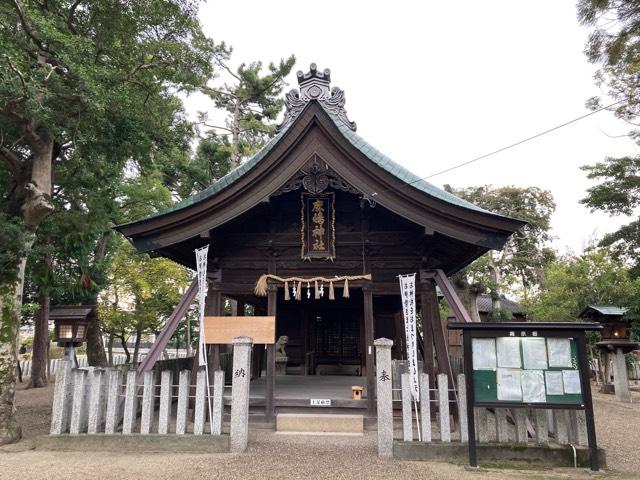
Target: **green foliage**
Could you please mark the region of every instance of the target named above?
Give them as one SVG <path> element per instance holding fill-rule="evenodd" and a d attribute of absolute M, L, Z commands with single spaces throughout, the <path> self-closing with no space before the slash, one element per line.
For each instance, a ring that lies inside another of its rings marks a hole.
<path fill-rule="evenodd" d="M 99 304 L 100 314 L 106 329 L 115 331 L 124 336 L 133 331 L 139 330 L 143 333 L 157 333 L 173 310 L 190 282 L 189 270 L 169 260 L 162 258 L 151 258 L 146 254 L 137 253 L 129 243 L 120 241 L 107 271 L 108 286 L 101 294 Z"/>
<path fill-rule="evenodd" d="M 501 187 L 485 186 L 456 189 L 446 186 L 449 191 L 481 207 L 498 214 L 524 220 L 527 224 L 511 236 L 501 252 L 489 252 L 468 267 L 466 272 L 470 278 L 469 283 L 479 283 L 490 289 L 494 296 L 507 285 L 520 284 L 527 291 L 541 280 L 544 268 L 554 257 L 556 253 L 547 245 L 551 238 L 550 231 L 550 221 L 556 205 L 550 192 L 536 187 L 521 188 L 512 186 Z"/>
<path fill-rule="evenodd" d="M 593 210 L 603 210 L 612 215 L 633 215 L 640 206 L 640 157 L 623 157 L 621 158 L 608 158 L 591 166 L 581 167 L 587 174 L 588 178 L 601 181 L 597 185 L 588 189 L 586 197 L 580 201 Z M 622 258 L 628 260 L 633 266 L 631 272 L 633 276 L 640 276 L 640 217 L 614 232 L 606 235 L 599 244 L 603 246 L 612 246 L 615 253 Z"/>
<path fill-rule="evenodd" d="M 609 304 L 630 308 L 628 318 L 635 319 L 640 312 L 640 279 L 633 279 L 623 262 L 607 248 L 590 247 L 578 256 L 565 256 L 557 259 L 549 265 L 544 281 L 540 284 L 540 290 L 536 296 L 530 300 L 526 306 L 529 312 L 530 318 L 536 321 L 576 321 L 579 313 L 587 304 Z"/>
<path fill-rule="evenodd" d="M 258 150 L 275 132 L 275 121 L 284 104 L 282 92 L 286 84 L 284 78 L 289 74 L 295 63 L 295 58 L 292 54 L 288 59 L 281 59 L 278 64 L 270 63 L 267 67 L 267 73 L 263 73 L 263 62 L 242 63 L 234 72 L 228 67 L 232 50 L 227 48 L 222 43 L 216 53 L 216 64 L 225 71 L 231 83 L 224 82 L 220 85 L 209 85 L 201 90 L 211 97 L 217 107 L 228 114 L 223 126 L 209 123 L 207 114 L 200 113 L 201 120 L 204 125 L 213 129 L 217 135 L 230 137 L 225 145 L 231 146 L 229 159 L 232 168 L 238 165 L 241 160 Z"/>
<path fill-rule="evenodd" d="M 14 217 L 10 217 L 6 214 L 0 213 L 0 289 L 4 286 L 8 287 L 17 281 L 17 265 L 24 254 L 25 234 L 24 229 L 21 224 L 21 219 Z"/>

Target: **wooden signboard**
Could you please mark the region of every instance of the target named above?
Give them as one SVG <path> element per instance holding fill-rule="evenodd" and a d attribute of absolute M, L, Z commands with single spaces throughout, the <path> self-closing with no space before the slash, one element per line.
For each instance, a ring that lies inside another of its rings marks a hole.
<path fill-rule="evenodd" d="M 584 410 L 592 471 L 599 469 L 593 409 L 590 387 L 590 374 L 588 362 L 585 331 L 600 330 L 602 325 L 595 323 L 537 322 L 469 323 L 448 323 L 448 329 L 459 329 L 463 331 L 463 351 L 467 401 L 469 464 L 474 467 L 478 466 L 476 448 L 474 407 L 495 408 L 528 408 Z"/>
<path fill-rule="evenodd" d="M 252 338 L 254 344 L 275 344 L 275 316 L 222 316 L 220 317 L 206 316 L 204 320 L 206 344 L 231 344 L 234 337 L 245 336 Z"/>

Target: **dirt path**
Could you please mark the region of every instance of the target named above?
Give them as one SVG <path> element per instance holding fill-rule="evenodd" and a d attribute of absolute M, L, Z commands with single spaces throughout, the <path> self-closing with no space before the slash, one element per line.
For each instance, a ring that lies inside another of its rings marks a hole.
<path fill-rule="evenodd" d="M 231 454 L 200 455 L 180 454 L 117 454 L 98 452 L 52 452 L 28 450 L 14 453 L 0 451 L 0 480 L 21 478 L 55 480 L 87 479 L 98 476 L 101 480 L 122 479 L 150 480 L 175 479 L 338 479 L 435 479 L 439 480 L 494 479 L 585 479 L 594 477 L 581 470 L 559 469 L 544 471 L 491 469 L 473 473 L 459 466 L 442 463 L 408 462 L 381 460 L 376 456 L 376 441 L 374 432 L 368 432 L 363 438 L 345 437 L 316 437 L 279 435 L 264 431 L 253 432 L 249 451 L 243 455 Z M 607 450 L 610 470 L 605 477 L 627 479 L 640 478 L 640 455 L 636 452 L 640 441 L 640 394 L 634 394 L 635 403 L 630 405 L 619 404 L 610 396 L 594 394 L 599 444 Z M 18 389 L 17 396 L 19 417 L 23 425 L 25 437 L 24 446 L 29 447 L 29 439 L 48 432 L 52 390 L 51 386 L 46 389 L 30 390 Z"/>

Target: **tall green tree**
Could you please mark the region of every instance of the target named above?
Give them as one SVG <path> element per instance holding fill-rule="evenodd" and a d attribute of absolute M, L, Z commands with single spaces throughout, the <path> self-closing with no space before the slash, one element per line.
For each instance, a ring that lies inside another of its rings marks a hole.
<path fill-rule="evenodd" d="M 601 210 L 613 215 L 624 215 L 633 218 L 630 222 L 615 231 L 604 236 L 600 242 L 600 246 L 611 246 L 616 254 L 630 262 L 631 274 L 636 277 L 640 276 L 640 157 L 624 157 L 620 158 L 606 158 L 603 162 L 599 162 L 594 165 L 581 167 L 587 174 L 588 178 L 600 181 L 598 184 L 588 189 L 586 197 L 580 201 L 593 210 Z"/>
<path fill-rule="evenodd" d="M 600 66 L 595 78 L 597 83 L 612 98 L 618 102 L 613 114 L 631 124 L 629 135 L 636 143 L 640 141 L 640 131 L 638 121 L 640 114 L 640 83 L 637 78 L 640 67 L 640 3 L 635 1 L 615 0 L 580 0 L 577 5 L 579 22 L 592 29 L 584 51 L 590 62 Z M 640 219 L 638 212 L 640 205 L 640 157 L 608 158 L 594 165 L 582 167 L 589 179 L 598 180 L 599 184 L 589 189 L 582 203 L 594 210 L 601 210 L 614 215 L 627 215 L 632 217 L 631 222 L 602 239 L 601 246 L 614 246 L 616 253 L 630 261 L 633 266 L 632 275 L 640 275 Z M 602 98 L 594 97 L 587 104 L 592 108 L 601 108 Z"/>
<path fill-rule="evenodd" d="M 266 140 L 275 134 L 275 120 L 285 104 L 282 94 L 285 85 L 285 78 L 291 71 L 295 63 L 295 56 L 291 55 L 286 59 L 281 59 L 278 64 L 268 63 L 267 72 L 263 73 L 263 62 L 242 63 L 235 71 L 229 67 L 231 52 L 223 43 L 216 55 L 216 62 L 228 81 L 214 82 L 201 90 L 212 98 L 216 106 L 227 114 L 222 124 L 211 124 L 207 114 L 201 113 L 201 122 L 214 131 L 217 137 L 227 137 L 226 141 L 230 148 L 230 168 L 236 168 L 242 159 L 258 150 Z"/>
<path fill-rule="evenodd" d="M 170 260 L 162 258 L 151 258 L 146 254 L 139 253 L 126 241 L 120 240 L 107 271 L 108 287 L 101 293 L 100 304 L 100 312 L 104 319 L 106 328 L 111 339 L 117 336 L 129 357 L 126 344 L 131 333 L 135 335 L 135 343 L 132 361 L 137 362 L 141 338 L 145 334 L 157 334 L 188 286 L 190 274 L 188 270 Z"/>
<path fill-rule="evenodd" d="M 631 277 L 625 263 L 608 248 L 590 246 L 580 255 L 568 255 L 557 258 L 549 264 L 539 290 L 529 301 L 527 306 L 532 319 L 538 321 L 576 321 L 579 313 L 589 304 L 609 304 L 629 308 L 629 316 L 637 317 L 640 312 L 640 279 Z"/>
<path fill-rule="evenodd" d="M 15 350 L 27 255 L 34 242 L 36 229 L 54 210 L 55 180 L 60 166 L 70 161 L 77 162 L 78 174 L 111 164 L 119 172 L 130 162 L 148 160 L 153 146 L 162 142 L 164 134 L 175 126 L 181 107 L 175 96 L 177 91 L 200 88 L 211 75 L 212 42 L 204 36 L 197 18 L 197 3 L 189 0 L 134 0 L 124 3 L 111 0 L 41 2 L 34 0 L 9 0 L 0 4 L 0 175 L 3 191 L 0 201 L 1 231 L 8 225 L 21 243 L 16 247 L 1 246 L 0 258 L 13 258 L 0 277 L 8 279 L 0 287 L 0 444 L 16 440 L 21 434 L 14 415 Z"/>
<path fill-rule="evenodd" d="M 540 282 L 545 266 L 555 255 L 549 244 L 551 237 L 551 218 L 556 206 L 550 192 L 536 187 L 494 187 L 488 185 L 456 189 L 446 186 L 447 190 L 475 204 L 492 212 L 526 221 L 528 223 L 509 238 L 501 252 L 489 251 L 460 274 L 466 278 L 462 283 L 469 285 L 477 291 L 486 289 L 490 292 L 493 302 L 493 310 L 497 315 L 502 309 L 499 301 L 507 286 L 520 285 L 525 299 L 533 287 Z"/>

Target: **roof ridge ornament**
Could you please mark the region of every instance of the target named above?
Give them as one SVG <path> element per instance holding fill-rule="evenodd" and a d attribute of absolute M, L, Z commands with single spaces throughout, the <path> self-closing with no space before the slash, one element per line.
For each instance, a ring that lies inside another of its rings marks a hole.
<path fill-rule="evenodd" d="M 280 131 L 289 126 L 298 116 L 310 101 L 315 100 L 319 102 L 330 112 L 338 117 L 351 130 L 356 131 L 356 123 L 349 120 L 345 108 L 345 95 L 343 90 L 338 87 L 334 87 L 330 89 L 330 75 L 331 73 L 329 69 L 319 72 L 315 63 L 311 63 L 309 72 L 305 73 L 298 71 L 297 74 L 299 89 L 292 89 L 285 96 L 285 105 L 286 109 L 283 122 L 276 126 L 276 131 Z"/>

